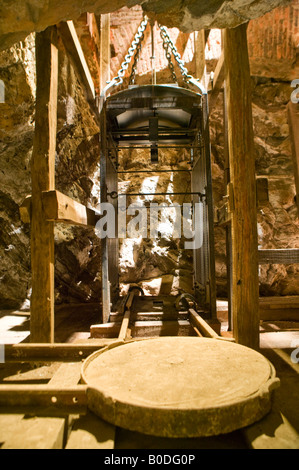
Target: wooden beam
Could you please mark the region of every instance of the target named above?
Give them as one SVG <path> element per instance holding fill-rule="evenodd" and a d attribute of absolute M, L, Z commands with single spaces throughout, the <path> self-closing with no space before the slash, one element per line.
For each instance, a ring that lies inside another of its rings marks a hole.
<path fill-rule="evenodd" d="M 194 309 L 190 308 L 189 311 L 190 318 L 190 322 L 196 327 L 203 336 L 211 338 L 216 338 L 218 340 L 219 336 L 216 331 L 211 328 L 208 324 Z"/>
<path fill-rule="evenodd" d="M 292 149 L 293 160 L 295 181 L 296 189 L 296 202 L 299 215 L 299 131 L 298 133 L 299 125 L 299 103 L 295 103 L 289 102 L 288 107 L 288 116 Z"/>
<path fill-rule="evenodd" d="M 68 21 L 59 23 L 58 28 L 65 48 L 74 66 L 79 78 L 85 92 L 87 101 L 94 102 L 96 95 L 95 88 L 92 77 L 83 52 L 75 27 L 72 21 Z"/>
<path fill-rule="evenodd" d="M 259 264 L 288 264 L 299 263 L 299 248 L 295 249 L 262 249 L 258 250 L 259 260 Z"/>
<path fill-rule="evenodd" d="M 5 407 L 5 413 L 18 413 L 22 410 L 36 414 L 47 412 L 48 416 L 60 414 L 66 415 L 71 413 L 82 414 L 86 413 L 87 409 L 86 385 L 78 385 L 74 387 L 65 387 L 63 388 L 54 386 L 34 384 L 34 386 L 30 385 L 19 384 L 17 385 L 0 385 L 0 411 Z"/>
<path fill-rule="evenodd" d="M 96 223 L 100 218 L 100 214 L 95 210 L 87 207 L 56 190 L 43 192 L 43 203 L 45 218 L 48 220 L 56 222 L 63 222 L 71 224 L 95 227 Z"/>
<path fill-rule="evenodd" d="M 85 206 L 60 192 L 56 190 L 52 190 L 50 191 L 43 191 L 42 198 L 44 214 L 44 218 L 48 221 L 57 222 L 62 222 L 70 224 L 94 227 L 100 218 L 100 214 L 94 209 L 88 208 Z M 27 196 L 20 207 L 20 212 L 21 220 L 25 223 L 30 223 L 32 214 L 32 196 Z"/>
<path fill-rule="evenodd" d="M 209 107 L 211 111 L 214 106 L 215 106 L 217 98 L 219 94 L 219 93 L 223 87 L 225 74 L 224 69 L 224 52 L 222 51 L 221 55 L 218 61 L 217 65 L 215 69 L 213 81 L 213 86 L 212 90 L 209 94 Z"/>
<path fill-rule="evenodd" d="M 80 362 L 94 352 L 110 344 L 109 340 L 100 340 L 95 343 L 90 344 L 82 343 L 70 344 L 72 343 L 58 343 L 50 344 L 38 343 L 34 344 L 30 343 L 23 343 L 11 345 L 5 345 L 5 349 L 4 354 L 5 358 L 5 362 L 76 362 Z"/>
<path fill-rule="evenodd" d="M 103 90 L 107 84 L 110 79 L 110 14 L 103 14 L 100 18 L 100 90 Z"/>
<path fill-rule="evenodd" d="M 36 98 L 35 131 L 31 167 L 32 189 L 31 249 L 32 291 L 31 301 L 30 342 L 54 342 L 54 227 L 52 222 L 48 222 L 44 218 L 42 200 L 42 192 L 54 189 L 57 116 L 58 61 L 58 48 L 54 45 L 56 29 L 52 27 L 36 35 L 36 75 L 37 79 Z"/>
<path fill-rule="evenodd" d="M 255 349 L 259 348 L 259 325 L 258 302 L 259 297 L 258 264 L 257 221 L 256 196 L 255 158 L 252 117 L 251 82 L 247 42 L 247 24 L 234 28 L 224 30 L 224 47 L 228 126 L 228 142 L 230 166 L 230 179 L 233 190 L 234 207 L 231 214 L 232 222 L 232 302 L 233 332 L 236 342 Z"/>
<path fill-rule="evenodd" d="M 206 71 L 205 54 L 206 41 L 205 34 L 205 30 L 201 30 L 199 31 L 195 31 L 194 33 L 195 57 L 195 77 L 201 81 Z"/>

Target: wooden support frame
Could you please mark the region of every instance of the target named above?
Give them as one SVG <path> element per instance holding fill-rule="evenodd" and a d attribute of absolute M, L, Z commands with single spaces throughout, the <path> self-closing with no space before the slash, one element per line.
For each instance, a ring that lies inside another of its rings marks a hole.
<path fill-rule="evenodd" d="M 43 32 L 36 35 L 36 66 L 37 78 L 36 101 L 35 131 L 31 169 L 32 187 L 31 249 L 32 288 L 30 328 L 30 342 L 44 342 L 49 343 L 54 342 L 54 227 L 53 222 L 49 222 L 44 219 L 42 200 L 42 191 L 54 190 L 55 180 L 55 160 L 56 144 L 57 110 L 58 68 L 58 50 L 55 45 L 56 37 L 56 27 L 51 27 Z"/>
<path fill-rule="evenodd" d="M 234 208 L 231 214 L 232 240 L 232 300 L 233 334 L 237 342 L 257 350 L 259 346 L 259 315 L 258 311 L 259 299 L 257 227 L 256 192 L 254 146 L 252 118 L 251 91 L 251 81 L 247 42 L 247 25 L 245 24 L 236 28 L 224 30 L 224 48 L 228 127 L 228 142 L 230 169 L 230 181 L 233 191 Z"/>
<path fill-rule="evenodd" d="M 54 343 L 54 222 L 62 222 L 78 225 L 94 227 L 101 216 L 96 210 L 90 209 L 55 190 L 55 163 L 57 120 L 58 68 L 57 28 L 58 29 L 67 52 L 74 66 L 85 93 L 86 98 L 98 124 L 100 120 L 95 88 L 73 21 L 69 21 L 36 34 L 36 65 L 37 77 L 36 120 L 31 172 L 32 178 L 32 196 L 28 196 L 20 208 L 21 219 L 25 223 L 31 223 L 31 260 L 32 282 L 30 340 L 34 343 Z"/>

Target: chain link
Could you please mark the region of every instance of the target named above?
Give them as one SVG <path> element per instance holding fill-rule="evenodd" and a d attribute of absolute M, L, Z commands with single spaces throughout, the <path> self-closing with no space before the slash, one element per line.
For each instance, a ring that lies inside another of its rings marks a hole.
<path fill-rule="evenodd" d="M 158 24 L 158 26 L 160 30 L 160 34 L 163 41 L 163 47 L 167 52 L 169 47 L 170 48 L 172 52 L 174 57 L 178 64 L 184 81 L 188 84 L 191 79 L 193 79 L 192 75 L 189 75 L 187 69 L 184 64 L 183 60 L 182 60 L 180 55 L 168 34 L 166 28 Z M 170 66 L 171 59 L 170 61 L 166 54 L 166 56 L 169 64 Z M 170 68 L 172 73 L 173 64 L 171 62 L 171 64 Z M 168 46 L 164 46 L 165 43 Z"/>
<path fill-rule="evenodd" d="M 136 50 L 138 53 L 138 45 L 140 44 L 144 37 L 144 32 L 146 28 L 148 23 L 148 19 L 145 17 L 140 24 L 131 45 L 125 58 L 121 65 L 121 67 L 117 75 L 112 81 L 116 85 L 122 84 L 125 73 L 128 68 L 132 58 Z"/>
<path fill-rule="evenodd" d="M 174 66 L 171 60 L 171 53 L 169 52 L 170 46 L 169 42 L 166 41 L 163 35 L 161 30 L 160 33 L 163 43 L 163 49 L 164 47 L 166 57 L 168 61 L 168 66 L 169 66 L 174 83 L 177 83 L 177 77 L 175 71 Z"/>
<path fill-rule="evenodd" d="M 133 85 L 135 83 L 135 79 L 137 71 L 137 67 L 140 56 L 141 51 L 142 47 L 142 43 L 144 39 L 144 29 L 141 34 L 141 36 L 138 43 L 136 47 L 136 50 L 134 60 L 132 67 L 132 69 L 129 81 L 129 85 Z"/>

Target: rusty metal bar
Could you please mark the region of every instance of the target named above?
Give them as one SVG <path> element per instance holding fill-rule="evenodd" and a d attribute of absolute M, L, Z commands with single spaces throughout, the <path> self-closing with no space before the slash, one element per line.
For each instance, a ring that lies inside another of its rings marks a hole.
<path fill-rule="evenodd" d="M 17 413 L 21 411 L 26 412 L 34 412 L 35 415 L 42 414 L 53 415 L 79 414 L 83 414 L 87 412 L 87 399 L 86 395 L 87 385 L 78 385 L 74 387 L 68 387 L 64 388 L 40 384 L 28 385 L 21 384 L 19 385 L 0 385 L 0 412 L 5 409 L 5 413 Z"/>

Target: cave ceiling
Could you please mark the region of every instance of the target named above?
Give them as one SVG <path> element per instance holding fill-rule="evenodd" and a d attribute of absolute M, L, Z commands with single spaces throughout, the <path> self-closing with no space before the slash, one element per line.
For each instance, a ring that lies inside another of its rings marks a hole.
<path fill-rule="evenodd" d="M 144 11 L 150 18 L 154 18 L 165 26 L 178 28 L 184 32 L 191 32 L 197 30 L 213 28 L 231 28 L 263 15 L 276 7 L 289 4 L 290 0 L 146 0 L 142 1 L 130 0 L 47 0 L 1 0 L 0 5 L 0 49 L 4 49 L 23 39 L 32 32 L 41 31 L 52 25 L 68 20 L 76 20 L 82 13 L 87 12 L 98 14 L 113 12 L 125 6 L 130 7 L 137 5 L 141 5 Z"/>

